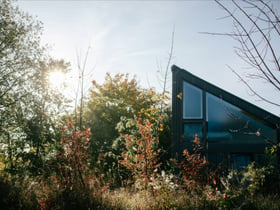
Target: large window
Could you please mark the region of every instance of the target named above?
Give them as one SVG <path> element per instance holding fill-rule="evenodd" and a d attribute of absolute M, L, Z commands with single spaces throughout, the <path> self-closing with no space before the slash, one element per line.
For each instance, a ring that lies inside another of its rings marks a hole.
<path fill-rule="evenodd" d="M 183 118 L 186 119 L 201 119 L 202 117 L 202 90 L 186 82 L 183 82 Z"/>
<path fill-rule="evenodd" d="M 227 141 L 243 143 L 266 143 L 267 140 L 276 142 L 276 132 L 271 128 L 262 123 L 256 119 L 251 117 L 245 112 L 239 108 L 209 93 L 206 93 L 206 120 L 208 123 L 208 131 L 207 136 L 209 142 L 222 141 Z"/>

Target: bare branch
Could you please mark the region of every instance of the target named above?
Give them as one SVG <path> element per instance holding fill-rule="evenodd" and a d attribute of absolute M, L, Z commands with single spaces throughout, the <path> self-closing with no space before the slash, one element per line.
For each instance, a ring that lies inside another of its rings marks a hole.
<path fill-rule="evenodd" d="M 81 131 L 83 127 L 83 116 L 84 98 L 84 94 L 85 90 L 84 86 L 85 80 L 84 82 L 85 77 L 87 61 L 88 61 L 88 56 L 91 48 L 89 44 L 85 56 L 82 63 L 81 58 L 83 56 L 77 54 L 77 63 L 79 74 L 79 81 L 78 86 L 76 91 L 75 104 L 75 118 L 76 124 L 78 124 L 77 119 L 77 112 L 78 96 L 80 92 L 79 107 L 79 126 Z"/>
<path fill-rule="evenodd" d="M 176 26 L 173 26 L 170 49 L 166 66 L 164 71 L 165 72 L 159 71 L 163 69 L 162 68 L 161 64 L 158 63 L 158 71 L 163 74 L 163 77 L 161 82 L 163 83 L 162 98 L 162 100 L 160 106 L 160 110 L 159 114 L 161 115 L 163 112 L 164 102 L 167 91 L 166 92 L 167 86 L 166 87 L 167 83 L 168 77 L 169 72 L 170 64 L 173 58 L 174 43 L 175 27 Z"/>
<path fill-rule="evenodd" d="M 277 30 L 277 32 L 280 37 L 280 26 L 279 28 L 280 19 L 277 15 L 272 8 L 273 7 L 271 7 L 266 3 L 262 0 L 259 1 L 271 12 L 271 13 L 275 19 L 275 21 L 273 21 L 269 18 L 268 22 L 269 20 L 270 24 L 271 22 L 273 26 L 275 30 L 276 32 Z M 278 25 L 277 25 L 273 23 L 277 23 Z M 267 13 L 264 13 L 265 16 Z M 278 26 L 278 28 L 276 27 Z"/>
<path fill-rule="evenodd" d="M 246 36 L 246 34 L 242 35 L 243 34 L 229 33 L 225 33 L 211 32 L 198 32 L 201 34 L 211 35 L 220 36 L 226 36 L 235 37 Z"/>
<path fill-rule="evenodd" d="M 247 82 L 233 69 L 229 66 L 227 66 L 240 80 L 240 81 L 244 83 L 254 95 L 258 97 L 262 100 L 266 102 L 274 105 L 280 107 L 280 104 L 278 104 L 272 101 L 265 98 L 256 92 L 248 83 L 249 82 Z"/>
<path fill-rule="evenodd" d="M 204 34 L 229 36 L 239 43 L 239 47 L 234 47 L 236 55 L 247 64 L 250 68 L 254 69 L 257 73 L 250 73 L 246 75 L 252 79 L 260 79 L 266 81 L 279 91 L 280 91 L 280 81 L 278 73 L 280 73 L 280 58 L 277 54 L 277 51 L 272 43 L 273 39 L 278 38 L 280 34 L 280 24 L 279 17 L 270 5 L 269 5 L 262 0 L 257 1 L 245 0 L 241 1 L 247 5 L 241 6 L 240 1 L 232 0 L 232 2 L 235 8 L 232 12 L 220 0 L 214 0 L 228 15 L 227 17 L 232 18 L 234 26 L 234 32 L 230 33 L 204 33 Z M 229 67 L 234 74 L 246 85 L 253 94 L 262 100 L 271 104 L 278 106 L 280 105 L 266 98 L 259 94 L 235 71 Z M 240 14 L 250 22 L 241 22 Z M 250 9 L 259 14 L 256 15 L 249 12 Z M 248 28 L 248 23 L 252 25 Z M 267 24 L 267 26 L 263 25 Z"/>
<path fill-rule="evenodd" d="M 170 65 L 173 55 L 174 42 L 175 26 L 173 28 L 171 42 L 171 46 L 169 54 L 169 56 L 165 71 L 164 80 L 163 94 L 165 93 L 166 89 L 167 78 L 169 70 Z"/>
<path fill-rule="evenodd" d="M 233 0 L 233 2 L 239 9 L 251 22 L 257 28 L 259 32 L 265 40 L 265 41 L 269 48 L 274 60 L 278 70 L 280 70 L 280 66 L 274 50 L 269 39 L 268 38 L 264 33 L 260 27 L 258 25 L 250 16 L 246 11 L 245 11 Z M 274 80 L 272 83 L 276 88 L 280 90 L 280 87 L 279 87 L 273 83 L 277 82 L 279 86 L 280 82 L 271 71 L 270 68 L 269 68 L 261 55 L 258 50 L 256 46 L 255 48 L 255 44 L 251 38 L 250 34 L 248 32 L 248 37 L 251 43 L 254 47 L 254 49 L 261 60 L 263 65 L 264 65 L 266 69 L 269 73 L 269 74 L 273 79 Z M 244 28 L 242 24 L 238 21 L 238 24 L 243 28 Z"/>

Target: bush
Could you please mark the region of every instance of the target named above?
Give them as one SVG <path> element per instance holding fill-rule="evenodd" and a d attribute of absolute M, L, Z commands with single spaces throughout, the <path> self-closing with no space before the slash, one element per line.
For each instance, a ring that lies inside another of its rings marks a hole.
<path fill-rule="evenodd" d="M 202 184 L 204 180 L 202 179 L 203 175 L 207 175 L 204 173 L 208 164 L 208 163 L 205 158 L 201 153 L 201 149 L 200 140 L 198 136 L 196 134 L 195 138 L 192 143 L 193 143 L 193 150 L 191 153 L 189 150 L 185 149 L 183 152 L 183 159 L 182 161 L 178 163 L 178 161 L 173 159 L 172 158 L 173 161 L 180 170 L 181 177 L 183 184 L 184 189 L 188 192 L 193 192 L 195 191 L 200 192 L 202 189 Z"/>

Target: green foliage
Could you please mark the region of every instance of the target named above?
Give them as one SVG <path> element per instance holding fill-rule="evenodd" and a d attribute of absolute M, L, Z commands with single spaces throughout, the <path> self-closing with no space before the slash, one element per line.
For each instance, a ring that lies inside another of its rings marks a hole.
<path fill-rule="evenodd" d="M 207 185 L 202 193 L 207 197 L 208 200 L 215 202 L 218 208 L 223 209 L 265 209 L 264 206 L 267 205 L 267 200 L 271 196 L 276 196 L 275 199 L 279 199 L 277 194 L 279 193 L 279 174 L 273 165 L 269 165 L 261 167 L 256 167 L 253 162 L 244 169 L 240 171 L 234 170 L 230 170 L 226 176 L 219 177 L 219 180 L 213 182 L 211 186 Z M 277 206 L 279 209 L 279 203 L 275 202 L 272 206 Z M 266 203 L 261 203 L 259 199 L 263 200 Z"/>
<path fill-rule="evenodd" d="M 100 85 L 95 82 L 93 84 L 89 101 L 85 105 L 85 112 L 84 121 L 86 126 L 91 128 L 92 134 L 90 144 L 90 150 L 92 157 L 92 161 L 93 165 L 97 165 L 102 164 L 102 168 L 99 169 L 111 180 L 112 185 L 121 185 L 130 175 L 130 173 L 123 165 L 119 164 L 119 160 L 122 160 L 121 153 L 125 147 L 124 139 L 120 137 L 120 133 L 127 134 L 139 133 L 136 125 L 135 116 L 141 117 L 143 119 L 147 119 L 155 125 L 153 129 L 153 135 L 156 137 L 160 136 L 159 142 L 168 147 L 170 140 L 168 131 L 170 128 L 170 110 L 167 108 L 166 97 L 156 93 L 154 89 L 144 89 L 139 86 L 135 78 L 130 79 L 128 74 L 118 74 L 113 76 L 107 73 L 104 84 Z"/>
<path fill-rule="evenodd" d="M 97 151 L 102 150 L 103 152 L 107 152 L 111 150 L 113 141 L 120 135 L 116 129 L 117 124 L 121 119 L 121 117 L 132 118 L 136 115 L 143 109 L 147 109 L 152 107 L 159 103 L 158 98 L 156 101 L 153 89 L 146 90 L 139 87 L 135 78 L 130 80 L 128 74 L 118 74 L 113 77 L 107 73 L 104 84 L 100 85 L 95 82 L 93 84 L 89 101 L 85 106 L 85 125 L 90 128 L 94 134 L 92 137 L 91 145 L 93 154 Z M 95 158 L 96 160 L 99 154 L 95 154 Z"/>
<path fill-rule="evenodd" d="M 42 28 L 41 23 L 33 19 L 28 15 L 20 11 L 19 9 L 12 5 L 11 1 L 7 0 L 1 0 L 0 3 L 0 44 L 1 42 L 0 49 L 0 94 L 1 134 L 7 135 L 10 131 L 8 128 L 16 123 L 18 116 L 23 109 L 20 103 L 23 98 L 31 92 L 30 87 L 32 79 L 36 71 L 36 68 L 39 64 L 39 59 L 42 54 L 43 50 L 40 46 L 40 32 Z M 6 121 L 7 117 L 11 119 L 7 123 Z M 17 109 L 21 109 L 18 113 Z"/>
<path fill-rule="evenodd" d="M 48 84 L 47 78 L 49 73 L 55 68 L 59 68 L 64 72 L 68 71 L 68 64 L 61 60 L 60 61 L 54 60 L 48 57 L 44 48 L 40 46 L 40 39 L 42 28 L 42 24 L 14 6 L 12 2 L 8 0 L 1 0 L 0 3 L 0 44 L 0 129 L 0 154 L 5 155 L 5 169 L 14 174 L 24 177 L 27 172 L 27 168 L 34 176 L 47 170 L 45 162 L 49 159 L 53 152 L 53 147 L 56 137 L 56 128 L 58 123 L 57 118 L 59 112 L 64 109 L 65 101 L 60 91 L 52 89 Z"/>

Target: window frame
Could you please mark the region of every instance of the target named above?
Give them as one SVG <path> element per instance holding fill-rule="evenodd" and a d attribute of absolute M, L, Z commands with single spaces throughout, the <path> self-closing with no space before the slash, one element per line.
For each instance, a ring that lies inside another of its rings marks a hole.
<path fill-rule="evenodd" d="M 202 136 L 200 139 L 201 144 L 202 148 L 202 152 L 205 152 L 207 147 L 206 145 L 207 143 L 207 131 L 206 112 L 206 91 L 202 89 L 196 85 L 184 79 L 182 79 L 181 82 L 181 90 L 184 98 L 184 92 L 183 94 L 184 88 L 184 83 L 191 84 L 189 85 L 193 86 L 198 89 L 201 90 L 202 95 L 201 96 L 201 113 L 202 111 L 201 116 L 200 118 L 184 118 L 183 113 L 184 113 L 183 108 L 184 110 L 184 102 L 182 99 L 181 106 L 181 111 L 182 115 L 181 120 L 181 138 L 183 134 L 184 136 L 184 125 L 187 124 L 201 124 L 201 132 Z M 184 141 L 184 138 L 183 140 L 185 145 L 186 143 L 188 148 L 192 143 L 192 141 Z"/>

